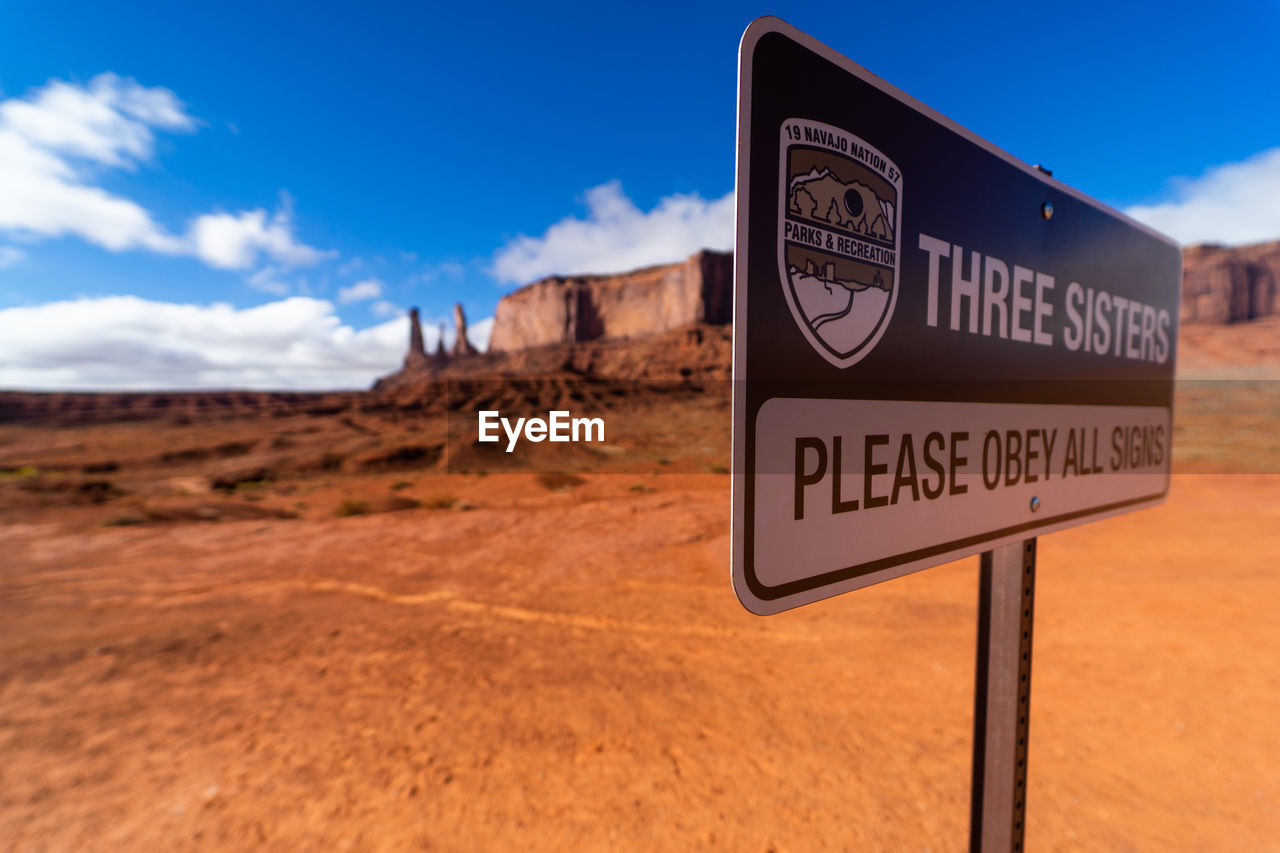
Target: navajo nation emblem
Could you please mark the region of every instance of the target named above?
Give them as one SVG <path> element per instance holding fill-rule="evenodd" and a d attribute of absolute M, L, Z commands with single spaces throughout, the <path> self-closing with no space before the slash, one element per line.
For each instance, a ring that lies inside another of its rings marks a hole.
<path fill-rule="evenodd" d="M 782 285 L 794 318 L 814 349 L 833 365 L 843 368 L 854 364 L 870 352 L 887 327 L 896 302 L 899 279 L 899 228 L 903 176 L 890 160 L 855 135 L 830 125 L 803 119 L 789 119 L 782 124 L 780 141 L 781 209 L 779 217 L 778 254 Z"/>

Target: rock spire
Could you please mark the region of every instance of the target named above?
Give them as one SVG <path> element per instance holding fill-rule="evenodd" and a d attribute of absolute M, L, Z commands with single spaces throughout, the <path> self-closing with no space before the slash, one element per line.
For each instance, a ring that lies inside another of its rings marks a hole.
<path fill-rule="evenodd" d="M 409 347 L 404 360 L 404 367 L 409 368 L 426 366 L 429 360 L 425 350 L 418 308 L 413 307 L 409 309 L 410 330 Z"/>
<path fill-rule="evenodd" d="M 467 326 L 464 310 L 460 303 L 455 303 L 454 314 L 456 337 L 452 351 L 454 357 L 474 354 L 476 351 L 466 336 Z"/>

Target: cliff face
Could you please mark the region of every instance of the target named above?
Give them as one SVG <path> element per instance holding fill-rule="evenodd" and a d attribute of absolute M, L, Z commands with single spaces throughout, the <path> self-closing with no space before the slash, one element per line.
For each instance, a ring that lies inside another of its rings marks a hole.
<path fill-rule="evenodd" d="M 1206 323 L 1219 324 L 1245 321 L 1280 313 L 1280 241 L 1233 248 L 1207 245 L 1192 246 L 1183 250 L 1184 265 L 1181 319 L 1182 323 Z"/>
<path fill-rule="evenodd" d="M 732 254 L 702 250 L 681 263 L 652 267 L 616 275 L 552 277 L 532 283 L 502 298 L 497 306 L 490 345 L 490 352 L 511 352 L 542 345 L 643 337 L 696 323 L 725 324 L 732 320 Z"/>
<path fill-rule="evenodd" d="M 593 341 L 635 339 L 698 323 L 717 325 L 732 321 L 732 254 L 702 250 L 683 262 L 612 275 L 550 277 L 528 285 L 503 297 L 497 306 L 490 346 L 491 352 L 515 352 L 532 347 Z M 1204 245 L 1185 248 L 1181 319 L 1185 323 L 1227 324 L 1280 314 L 1280 241 L 1234 248 Z"/>

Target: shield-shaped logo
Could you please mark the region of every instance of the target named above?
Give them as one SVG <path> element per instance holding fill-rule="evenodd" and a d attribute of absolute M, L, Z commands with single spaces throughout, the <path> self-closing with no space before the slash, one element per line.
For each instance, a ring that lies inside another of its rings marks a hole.
<path fill-rule="evenodd" d="M 782 286 L 794 318 L 815 350 L 836 367 L 848 367 L 866 356 L 884 333 L 895 306 L 899 281 L 899 232 L 903 176 L 892 161 L 855 135 L 827 124 L 799 118 L 784 121 L 780 134 L 780 196 L 778 254 Z"/>

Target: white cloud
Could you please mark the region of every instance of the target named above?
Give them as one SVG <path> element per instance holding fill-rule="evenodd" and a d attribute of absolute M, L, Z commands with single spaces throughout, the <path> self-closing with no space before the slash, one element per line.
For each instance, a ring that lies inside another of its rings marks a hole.
<path fill-rule="evenodd" d="M 328 389 L 367 388 L 375 378 L 399 367 L 408 343 L 408 321 L 403 316 L 361 331 L 343 324 L 329 301 L 303 297 L 289 298 L 242 310 L 223 303 L 204 305 L 164 303 L 130 296 L 111 296 L 0 310 L 0 388 L 88 390 L 231 388 L 262 389 Z M 428 329 L 428 346 L 434 346 L 435 333 Z"/>
<path fill-rule="evenodd" d="M 405 313 L 403 309 L 391 302 L 384 300 L 379 300 L 371 305 L 370 309 L 373 314 L 380 317 L 391 317 L 401 315 Z"/>
<path fill-rule="evenodd" d="M 221 213 L 204 214 L 196 218 L 190 227 L 189 238 L 194 254 L 210 266 L 226 269 L 246 269 L 254 265 L 261 254 L 285 266 L 311 265 L 325 258 L 335 256 L 336 252 L 323 252 L 297 241 L 293 235 L 291 206 L 287 201 L 268 221 L 265 210 L 242 211 L 237 214 Z"/>
<path fill-rule="evenodd" d="M 624 193 L 619 182 L 615 181 L 588 190 L 584 198 L 589 212 L 585 219 L 569 217 L 551 226 L 541 237 L 518 236 L 496 252 L 489 272 L 502 283 L 522 283 L 553 274 L 610 273 L 679 260 L 702 248 L 729 249 L 733 244 L 734 200 L 732 192 L 710 202 L 695 194 L 680 194 L 664 197 L 652 211 L 642 212 Z"/>
<path fill-rule="evenodd" d="M 249 269 L 260 255 L 289 266 L 313 263 L 329 255 L 300 242 L 293 236 L 291 214 L 287 201 L 271 219 L 260 209 L 233 214 L 217 212 L 196 217 L 187 235 L 175 235 L 162 226 L 141 205 L 96 185 L 104 169 L 134 170 L 154 156 L 155 130 L 192 132 L 197 124 L 174 94 L 165 88 L 144 87 L 132 80 L 104 72 L 83 86 L 53 79 L 24 98 L 0 100 L 0 230 L 28 239 L 75 236 L 111 251 L 138 249 L 168 254 L 188 254 L 218 268 Z"/>
<path fill-rule="evenodd" d="M 488 350 L 494 320 L 491 316 L 468 325 L 466 337 L 477 350 L 484 351 Z"/>
<path fill-rule="evenodd" d="M 0 102 L 0 208 L 0 229 L 26 236 L 51 237 L 71 234 L 113 251 L 136 248 L 169 253 L 181 251 L 181 242 L 153 221 L 149 213 L 133 201 L 111 194 L 92 184 L 89 166 L 131 169 L 152 156 L 154 145 L 153 127 L 169 130 L 191 130 L 195 124 L 172 93 L 162 88 L 146 88 L 110 73 L 96 76 L 86 88 L 54 80 L 26 99 L 12 98 Z"/>
<path fill-rule="evenodd" d="M 268 265 L 246 277 L 246 282 L 256 289 L 278 296 L 286 296 L 290 290 L 289 284 L 280 281 L 278 277 L 280 270 L 273 266 Z"/>
<path fill-rule="evenodd" d="M 1129 207 L 1125 213 L 1187 244 L 1209 242 L 1236 245 L 1280 238 L 1280 148 L 1273 148 L 1241 161 L 1211 168 L 1198 178 L 1175 180 L 1172 200 L 1164 203 Z"/>
<path fill-rule="evenodd" d="M 342 304 L 348 304 L 354 302 L 378 298 L 383 294 L 384 285 L 382 281 L 375 278 L 360 281 L 348 287 L 341 288 L 338 293 L 338 301 Z"/>
<path fill-rule="evenodd" d="M 181 242 L 163 230 L 142 207 L 133 202 L 81 182 L 69 165 L 57 157 L 29 146 L 26 141 L 0 125 L 0 187 L 0 229 L 25 237 L 44 238 L 73 235 L 112 251 L 141 248 L 164 253 L 179 253 Z"/>
<path fill-rule="evenodd" d="M 26 257 L 26 253 L 21 249 L 11 246 L 0 246 L 0 270 L 2 270 L 20 263 Z"/>
<path fill-rule="evenodd" d="M 54 79 L 28 99 L 10 99 L 0 103 L 0 125 L 37 148 L 58 154 L 82 158 L 115 167 L 131 167 L 138 161 L 149 159 L 154 149 L 153 127 L 169 130 L 193 130 L 194 122 L 175 95 L 167 89 L 142 87 L 137 82 L 108 72 L 97 76 L 85 88 Z"/>

